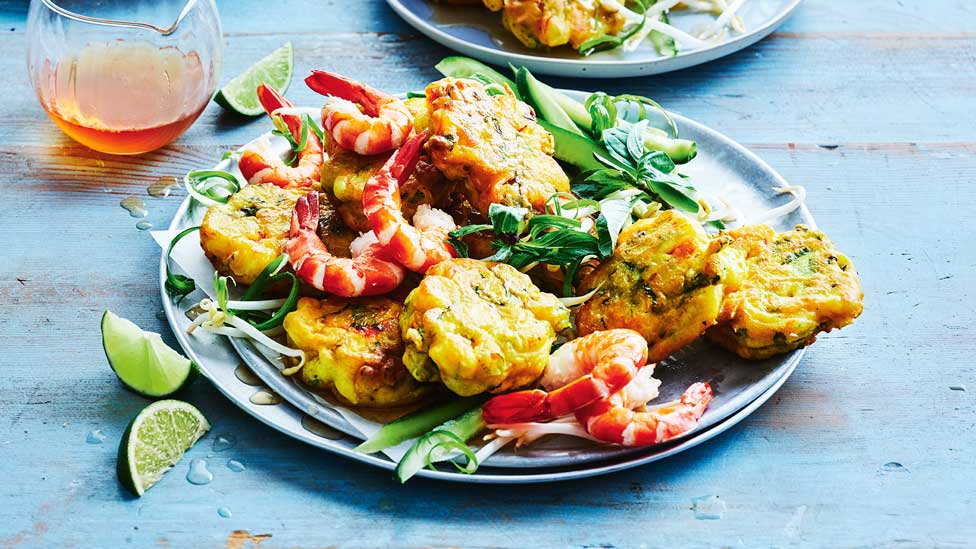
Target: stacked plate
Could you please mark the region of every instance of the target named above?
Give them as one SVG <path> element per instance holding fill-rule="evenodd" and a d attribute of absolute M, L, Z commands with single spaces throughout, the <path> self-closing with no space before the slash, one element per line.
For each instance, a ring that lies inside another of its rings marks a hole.
<path fill-rule="evenodd" d="M 716 395 L 697 428 L 680 439 L 652 447 L 630 448 L 553 435 L 522 449 L 508 448 L 486 460 L 474 475 L 465 475 L 445 466 L 441 471 L 422 470 L 420 476 L 456 481 L 484 483 L 530 483 L 581 478 L 629 468 L 674 455 L 718 435 L 747 417 L 779 389 L 799 363 L 803 350 L 764 361 L 746 361 L 701 340 L 656 366 L 655 377 L 662 379 L 660 402 L 671 400 L 694 381 L 708 381 Z M 191 336 L 185 332 L 191 322 L 186 313 L 199 296 L 192 295 L 176 304 L 163 290 L 166 258 L 160 265 L 160 287 L 169 324 L 185 352 L 199 365 L 207 377 L 231 400 L 256 418 L 288 435 L 329 451 L 391 471 L 397 464 L 383 454 L 363 455 L 352 451 L 364 437 L 336 407 L 280 373 L 280 363 L 274 353 L 247 340 L 231 339 L 197 331 Z M 673 114 L 683 136 L 698 142 L 699 157 L 682 169 L 700 190 L 735 204 L 744 223 L 786 201 L 773 189 L 789 186 L 775 171 L 740 145 L 694 121 Z M 199 224 L 204 211 L 193 207 L 188 199 L 179 209 L 171 225 L 170 232 Z M 811 214 L 803 207 L 777 222 L 777 229 L 788 229 L 799 223 L 815 226 Z M 266 134 L 257 139 L 272 139 L 272 144 L 284 150 L 287 146 L 283 139 Z M 229 159 L 214 167 L 223 170 L 234 169 Z M 568 92 L 582 98 L 582 92 Z"/>
<path fill-rule="evenodd" d="M 409 24 L 430 38 L 449 48 L 491 64 L 523 66 L 538 74 L 595 78 L 611 78 L 656 74 L 682 69 L 710 61 L 734 53 L 755 43 L 770 34 L 787 19 L 800 4 L 802 0 L 749 0 L 735 13 L 743 20 L 744 32 L 723 35 L 701 47 L 682 50 L 675 56 L 660 56 L 647 41 L 633 51 L 611 50 L 584 57 L 568 47 L 531 49 L 525 47 L 510 33 L 503 28 L 500 15 L 489 12 L 481 5 L 451 5 L 433 0 L 387 0 L 388 4 Z M 671 14 L 671 22 L 677 28 L 692 33 L 714 22 L 713 15 L 677 10 Z"/>

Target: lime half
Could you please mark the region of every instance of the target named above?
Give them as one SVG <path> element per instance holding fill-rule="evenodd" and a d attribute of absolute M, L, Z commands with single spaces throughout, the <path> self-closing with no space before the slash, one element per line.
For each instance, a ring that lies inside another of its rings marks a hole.
<path fill-rule="evenodd" d="M 173 394 L 193 381 L 197 376 L 198 369 L 194 363 L 169 347 L 163 342 L 159 334 L 144 331 L 133 323 L 107 311 L 103 314 L 101 325 L 103 346 L 110 366 L 124 385 L 138 394 L 152 398 L 164 397 Z"/>
<path fill-rule="evenodd" d="M 186 451 L 210 429 L 210 424 L 197 408 L 188 403 L 176 400 L 162 400 L 145 407 L 130 423 L 119 445 L 117 465 L 117 472 L 120 482 L 136 496 L 140 496 L 160 479 L 164 473 L 178 463 Z"/>
<path fill-rule="evenodd" d="M 291 42 L 287 43 L 250 67 L 243 73 L 226 83 L 223 88 L 219 90 L 214 99 L 220 105 L 237 113 L 248 116 L 255 116 L 263 114 L 264 110 L 257 97 L 256 89 L 260 84 L 265 83 L 273 87 L 283 95 L 289 86 L 292 77 L 293 67 L 293 48 Z"/>

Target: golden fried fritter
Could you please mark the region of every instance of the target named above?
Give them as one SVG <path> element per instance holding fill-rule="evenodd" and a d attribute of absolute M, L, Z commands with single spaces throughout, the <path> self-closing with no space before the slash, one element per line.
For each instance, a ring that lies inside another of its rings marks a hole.
<path fill-rule="evenodd" d="M 608 5 L 598 0 L 586 2 L 575 0 L 484 0 L 484 4 L 492 11 L 501 11 L 503 24 L 521 43 L 530 48 L 537 48 L 542 46 L 555 47 L 570 44 L 575 50 L 587 40 L 604 35 L 617 35 L 624 27 L 626 19 L 616 5 Z"/>
<path fill-rule="evenodd" d="M 506 94 L 491 96 L 487 94 L 483 85 L 472 80 L 446 78 L 429 84 L 426 90 L 431 136 L 428 145 L 434 166 L 450 180 L 458 183 L 472 205 L 483 215 L 487 215 L 489 206 L 494 203 L 543 211 L 546 202 L 553 194 L 569 192 L 569 179 L 552 156 L 554 150 L 553 137 L 537 123 L 532 108 L 517 100 L 509 89 Z"/>
<path fill-rule="evenodd" d="M 392 153 L 370 156 L 362 156 L 339 147 L 327 133 L 324 146 L 327 156 L 321 174 L 323 190 L 334 199 L 336 209 L 347 227 L 359 232 L 371 231 L 371 227 L 363 212 L 362 199 L 363 190 L 368 179 L 382 167 Z M 432 166 L 429 159 L 422 157 L 410 178 L 400 188 L 402 209 L 406 218 L 411 220 L 419 204 L 428 204 L 436 208 L 444 208 L 454 185 L 442 177 L 439 171 Z M 419 131 L 427 126 L 427 107 L 423 97 L 405 100 L 408 109 L 414 116 L 414 127 Z"/>
<path fill-rule="evenodd" d="M 765 224 L 740 228 L 724 233 L 733 239 L 729 252 L 746 267 L 742 277 L 728 280 L 717 326 L 708 330 L 707 337 L 747 359 L 762 359 L 811 344 L 818 333 L 847 326 L 863 311 L 863 294 L 857 272 L 849 259 L 838 251 L 823 233 L 798 225 L 793 231 L 777 233 Z"/>
<path fill-rule="evenodd" d="M 577 313 L 576 322 L 580 335 L 612 328 L 630 328 L 642 334 L 649 341 L 649 362 L 661 361 L 697 338 L 717 321 L 723 293 L 722 279 L 728 266 L 717 253 L 729 242 L 727 238 L 711 239 L 700 224 L 669 209 L 652 218 L 640 220 L 621 231 L 612 257 L 582 279 L 578 293 L 582 295 L 599 287 L 595 295 L 581 306 Z"/>
<path fill-rule="evenodd" d="M 348 299 L 335 297 L 320 300 L 307 298 L 300 299 L 296 310 L 285 316 L 284 325 L 290 344 L 306 352 L 306 362 L 301 372 L 303 382 L 314 388 L 331 390 L 336 396 L 357 406 L 380 408 L 398 407 L 413 403 L 428 395 L 433 389 L 431 385 L 418 383 L 405 369 L 402 361 L 403 345 L 398 322 L 403 306 L 393 299 L 382 297 Z"/>
<path fill-rule="evenodd" d="M 200 242 L 205 253 L 220 274 L 233 277 L 240 284 L 251 284 L 270 262 L 282 253 L 289 230 L 292 211 L 298 199 L 306 192 L 302 189 L 284 189 L 271 184 L 248 185 L 229 198 L 228 203 L 215 205 L 209 208 L 202 222 L 200 232 Z"/>
<path fill-rule="evenodd" d="M 499 393 L 529 384 L 540 376 L 546 366 L 556 335 L 570 330 L 569 311 L 552 295 L 541 292 L 528 277 L 509 265 L 470 259 L 454 259 L 439 263 L 429 269 L 418 287 L 407 297 L 400 324 L 405 344 L 404 365 L 420 381 L 440 381 L 455 393 L 466 396 L 486 392 Z"/>

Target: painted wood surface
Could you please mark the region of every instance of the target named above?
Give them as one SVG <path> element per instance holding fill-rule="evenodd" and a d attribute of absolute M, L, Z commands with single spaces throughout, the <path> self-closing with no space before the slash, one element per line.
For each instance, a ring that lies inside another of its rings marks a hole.
<path fill-rule="evenodd" d="M 156 277 L 159 250 L 118 204 L 127 195 L 143 196 L 154 179 L 209 165 L 223 152 L 264 131 L 264 121 L 240 121 L 211 106 L 185 136 L 161 151 L 129 159 L 95 154 L 63 137 L 40 109 L 27 82 L 24 58 L 26 1 L 0 1 L 0 70 L 7 90 L 0 105 L 0 204 L 0 369 L 7 385 L 0 396 L 0 547 L 78 547 L 329 547 L 558 547 L 971 546 L 976 544 L 976 406 L 976 337 L 972 327 L 976 302 L 976 245 L 970 235 L 976 220 L 976 7 L 969 1 L 808 0 L 788 23 L 766 41 L 731 57 L 675 74 L 613 82 L 558 80 L 559 86 L 643 93 L 748 145 L 792 182 L 808 186 L 810 208 L 833 240 L 856 262 L 864 283 L 867 310 L 854 326 L 821 338 L 783 389 L 753 416 L 720 437 L 675 458 L 619 474 L 571 483 L 520 487 L 474 487 L 424 481 L 399 486 L 385 473 L 306 447 L 252 420 L 203 381 L 184 395 L 211 419 L 213 431 L 187 457 L 207 457 L 216 479 L 204 487 L 186 483 L 187 459 L 140 500 L 127 497 L 114 478 L 116 444 L 127 422 L 146 402 L 122 389 L 104 361 L 99 339 L 98 318 L 106 307 L 172 340 L 161 319 Z M 378 0 L 247 2 L 221 2 L 226 38 L 225 75 L 233 75 L 287 39 L 296 46 L 296 75 L 318 66 L 344 72 L 390 90 L 418 88 L 434 76 L 432 64 L 449 52 L 412 31 Z M 166 225 L 183 196 L 147 200 L 152 223 Z M 696 520 L 693 499 L 719 497 L 722 519 Z M 229 452 L 212 452 L 214 435 L 235 434 L 239 444 Z M 290 95 L 300 103 L 315 99 L 297 80 Z M 98 428 L 108 437 L 101 445 L 86 444 L 86 435 Z M 229 458 L 241 461 L 247 470 L 235 474 L 224 465 Z"/>

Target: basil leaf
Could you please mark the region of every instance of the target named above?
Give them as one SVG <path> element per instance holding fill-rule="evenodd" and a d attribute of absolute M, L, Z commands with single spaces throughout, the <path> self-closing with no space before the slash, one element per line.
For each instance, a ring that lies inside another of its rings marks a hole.
<path fill-rule="evenodd" d="M 459 239 L 448 236 L 450 237 L 447 240 L 448 244 L 453 248 L 458 258 L 469 258 L 469 248 L 466 243 Z"/>
<path fill-rule="evenodd" d="M 619 171 L 607 169 L 588 173 L 583 176 L 582 180 L 578 180 L 571 185 L 573 192 L 582 198 L 599 200 L 614 192 L 633 187 L 623 179 L 623 174 Z"/>
<path fill-rule="evenodd" d="M 619 128 L 611 128 L 603 132 L 602 137 L 604 145 L 613 160 L 615 161 L 616 167 L 620 167 L 622 170 L 632 172 L 634 167 L 629 155 L 627 144 L 629 135 L 627 130 Z M 594 155 L 597 159 L 606 163 L 600 156 L 594 153 Z"/>
<path fill-rule="evenodd" d="M 508 244 L 501 244 L 493 255 L 488 257 L 483 260 L 488 261 L 492 261 L 505 262 L 511 257 L 512 253 L 512 245 Z"/>
<path fill-rule="evenodd" d="M 484 224 L 475 224 L 461 227 L 454 230 L 449 233 L 450 238 L 458 239 L 471 234 L 486 230 L 492 229 L 492 225 Z"/>
<path fill-rule="evenodd" d="M 675 170 L 676 166 L 672 159 L 666 153 L 659 151 L 652 151 L 645 154 L 640 160 L 641 167 L 645 170 L 654 170 L 666 174 L 670 174 Z"/>
<path fill-rule="evenodd" d="M 689 191 L 682 186 L 666 181 L 659 181 L 653 180 L 648 182 L 651 190 L 661 198 L 666 203 L 672 207 L 680 210 L 692 213 L 698 213 L 700 209 L 698 202 L 691 196 Z"/>
<path fill-rule="evenodd" d="M 643 136 L 648 124 L 648 120 L 643 120 L 630 127 L 626 142 L 627 150 L 633 162 L 641 161 L 645 155 L 645 149 L 643 141 Z"/>
<path fill-rule="evenodd" d="M 499 236 L 505 235 L 520 234 L 522 231 L 522 224 L 529 211 L 525 208 L 521 208 L 506 206 L 496 203 L 490 205 L 488 215 L 493 227 L 495 234 Z"/>
<path fill-rule="evenodd" d="M 617 200 L 607 200 L 602 202 L 600 215 L 597 220 L 597 231 L 600 242 L 599 249 L 602 257 L 609 257 L 615 248 L 618 236 L 622 229 L 627 225 L 630 220 L 632 204 L 630 200 L 615 199 Z"/>

